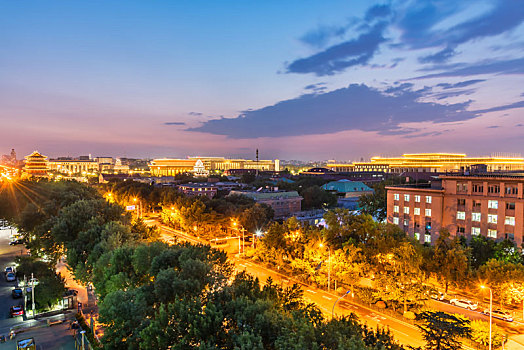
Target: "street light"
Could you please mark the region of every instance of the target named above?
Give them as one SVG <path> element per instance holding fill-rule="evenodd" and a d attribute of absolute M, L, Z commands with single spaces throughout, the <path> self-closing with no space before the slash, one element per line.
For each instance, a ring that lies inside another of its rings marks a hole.
<path fill-rule="evenodd" d="M 339 300 L 343 298 L 351 292 L 349 289 L 348 291 L 338 298 L 335 302 L 332 309 L 332 318 L 334 318 L 334 311 L 335 307 Z"/>
<path fill-rule="evenodd" d="M 489 350 L 493 349 L 492 348 L 492 290 L 491 288 L 484 285 L 480 285 L 481 289 L 489 289 L 490 293 L 490 304 L 489 327 Z"/>
<path fill-rule="evenodd" d="M 330 291 L 330 275 L 331 265 L 330 252 L 330 248 L 328 247 L 327 246 L 328 250 L 328 291 Z M 321 243 L 319 245 L 321 248 L 325 246 L 323 245 L 325 244 Z"/>

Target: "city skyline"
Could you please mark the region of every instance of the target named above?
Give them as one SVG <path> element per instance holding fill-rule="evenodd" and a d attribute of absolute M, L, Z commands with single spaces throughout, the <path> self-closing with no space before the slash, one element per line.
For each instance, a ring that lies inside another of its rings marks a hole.
<path fill-rule="evenodd" d="M 125 7 L 114 1 L 84 3 L 43 1 L 29 4 L 2 2 L 0 42 L 8 54 L 0 57 L 0 119 L 3 125 L 0 146 L 6 151 L 15 148 L 20 156 L 37 149 L 50 157 L 87 154 L 150 158 L 195 155 L 253 157 L 257 147 L 264 159 L 328 159 L 351 160 L 383 154 L 394 155 L 416 152 L 452 152 L 478 156 L 499 152 L 522 153 L 524 93 L 518 86 L 523 86 L 524 9 L 517 1 L 409 2 L 357 2 L 335 1 L 328 4 L 309 1 L 246 3 L 227 2 L 155 3 L 128 1 Z"/>

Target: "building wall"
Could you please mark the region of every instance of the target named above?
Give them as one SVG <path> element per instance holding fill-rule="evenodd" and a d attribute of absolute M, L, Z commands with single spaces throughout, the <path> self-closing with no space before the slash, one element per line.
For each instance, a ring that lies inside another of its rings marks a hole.
<path fill-rule="evenodd" d="M 423 222 L 422 215 L 418 216 L 414 215 L 414 209 L 417 205 L 411 198 L 415 195 L 425 196 L 430 194 L 434 197 L 431 204 L 432 238 L 433 242 L 440 227 L 447 228 L 452 235 L 463 235 L 469 238 L 478 234 L 495 239 L 503 239 L 507 238 L 515 241 L 520 246 L 523 240 L 524 228 L 524 178 L 498 177 L 472 177 L 442 176 L 442 190 L 437 190 L 418 188 L 388 187 L 387 202 L 387 208 L 388 222 L 395 223 L 397 216 L 399 227 L 403 228 L 410 236 L 414 236 L 416 229 L 415 223 Z M 410 203 L 404 200 L 404 194 L 411 194 Z M 409 214 L 404 214 L 404 207 L 408 207 Z M 427 208 L 421 202 L 418 207 L 423 208 Z M 408 226 L 404 225 L 404 220 L 408 220 Z M 395 214 L 395 205 L 399 212 Z M 395 200 L 396 193 L 399 199 Z"/>

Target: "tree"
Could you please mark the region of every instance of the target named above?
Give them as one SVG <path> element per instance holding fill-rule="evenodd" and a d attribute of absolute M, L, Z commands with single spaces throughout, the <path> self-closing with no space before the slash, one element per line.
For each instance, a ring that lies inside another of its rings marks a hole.
<path fill-rule="evenodd" d="M 471 334 L 470 321 L 461 315 L 451 314 L 439 311 L 424 311 L 417 316 L 423 323 L 417 325 L 421 332 L 426 344 L 425 348 L 429 350 L 458 350 L 462 348 L 460 340 L 461 337 L 467 337 Z"/>
<path fill-rule="evenodd" d="M 430 257 L 430 266 L 437 277 L 439 279 L 444 282 L 443 283 L 447 294 L 450 282 L 463 282 L 466 278 L 469 270 L 467 254 L 467 250 L 463 248 L 458 239 L 450 239 L 450 235 L 449 231 L 445 229 L 440 229 L 439 237 L 435 243 L 433 253 Z"/>
<path fill-rule="evenodd" d="M 490 329 L 489 322 L 478 320 L 473 320 L 470 325 L 471 329 L 471 340 L 475 341 L 475 342 L 485 346 L 489 345 L 489 339 L 490 335 L 489 330 Z M 496 324 L 492 324 L 492 330 L 491 339 L 493 347 L 498 347 L 502 345 L 504 341 L 505 337 L 504 333 L 498 328 Z"/>
<path fill-rule="evenodd" d="M 334 207 L 337 203 L 337 198 L 334 194 L 324 191 L 321 187 L 317 186 L 311 186 L 304 189 L 299 189 L 299 194 L 303 197 L 302 208 L 305 210 L 317 208 L 323 208 Z"/>
<path fill-rule="evenodd" d="M 251 233 L 255 233 L 256 231 L 264 229 L 270 222 L 274 215 L 273 209 L 266 205 L 257 203 L 252 206 L 244 210 L 241 214 L 239 218 L 240 223 L 247 231 Z"/>

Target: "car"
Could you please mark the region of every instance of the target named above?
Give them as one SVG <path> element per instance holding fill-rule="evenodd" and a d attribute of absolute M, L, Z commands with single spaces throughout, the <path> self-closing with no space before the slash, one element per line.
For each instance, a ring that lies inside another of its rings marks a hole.
<path fill-rule="evenodd" d="M 12 297 L 15 299 L 23 297 L 23 290 L 20 288 L 14 288 L 12 291 Z"/>
<path fill-rule="evenodd" d="M 18 305 L 16 306 L 11 306 L 10 311 L 10 317 L 21 316 L 25 315 L 24 314 L 24 310 L 22 305 Z"/>
<path fill-rule="evenodd" d="M 11 241 L 10 240 L 9 245 L 13 245 L 24 244 L 24 243 L 23 239 L 16 239 Z"/>
<path fill-rule="evenodd" d="M 442 301 L 445 299 L 445 294 L 441 292 L 433 292 L 430 294 L 430 298 L 435 300 Z"/>
<path fill-rule="evenodd" d="M 468 309 L 472 310 L 476 310 L 478 308 L 478 304 L 475 303 L 471 301 L 464 299 L 451 299 L 450 302 L 450 304 Z"/>
<path fill-rule="evenodd" d="M 6 274 L 6 281 L 8 282 L 12 282 L 16 281 L 16 277 L 15 273 L 11 272 L 10 272 Z"/>
<path fill-rule="evenodd" d="M 492 312 L 492 317 L 496 318 L 501 319 L 508 322 L 512 322 L 513 320 L 512 316 L 507 312 L 504 311 L 500 309 L 494 309 Z M 482 314 L 489 315 L 489 309 L 485 309 Z"/>
<path fill-rule="evenodd" d="M 15 270 L 13 266 L 7 266 L 5 269 L 5 274 L 12 272 L 13 274 L 15 271 Z"/>

